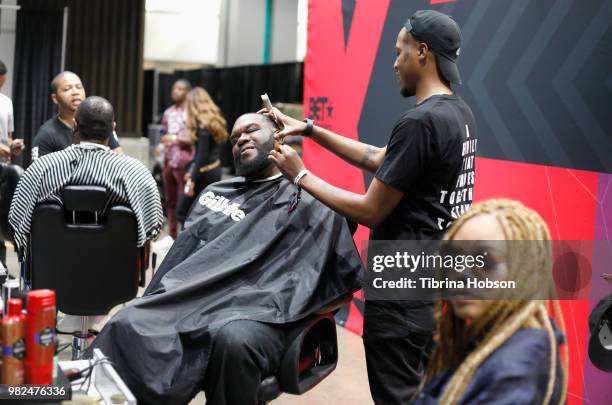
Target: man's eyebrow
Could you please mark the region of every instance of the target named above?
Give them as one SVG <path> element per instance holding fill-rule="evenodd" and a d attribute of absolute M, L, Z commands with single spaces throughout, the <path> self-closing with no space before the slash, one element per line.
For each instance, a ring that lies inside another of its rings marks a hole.
<path fill-rule="evenodd" d="M 251 123 L 235 128 L 230 137 L 234 137 L 237 136 L 243 132 L 248 130 L 252 128 L 254 126 L 260 126 L 256 123 Z"/>

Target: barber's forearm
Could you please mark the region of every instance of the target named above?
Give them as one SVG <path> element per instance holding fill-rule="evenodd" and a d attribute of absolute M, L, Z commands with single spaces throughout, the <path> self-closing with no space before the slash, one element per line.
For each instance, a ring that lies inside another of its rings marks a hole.
<path fill-rule="evenodd" d="M 301 187 L 318 200 L 341 215 L 358 223 L 370 227 L 376 226 L 380 222 L 377 217 L 376 212 L 371 205 L 367 203 L 365 195 L 353 193 L 333 186 L 311 173 L 302 178 L 299 183 Z"/>
<path fill-rule="evenodd" d="M 335 154 L 352 165 L 372 173 L 376 172 L 384 159 L 385 149 L 377 147 L 348 138 L 334 133 L 318 126 L 314 126 L 313 131 L 310 137 L 321 146 Z"/>

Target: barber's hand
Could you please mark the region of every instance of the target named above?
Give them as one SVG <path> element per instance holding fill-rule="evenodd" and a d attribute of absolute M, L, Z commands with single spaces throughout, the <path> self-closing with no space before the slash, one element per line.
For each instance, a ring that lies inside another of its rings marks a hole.
<path fill-rule="evenodd" d="M 301 170 L 306 169 L 299 155 L 293 148 L 287 145 L 280 145 L 280 152 L 273 150 L 269 153 L 269 158 L 292 183 L 294 179 Z"/>
<path fill-rule="evenodd" d="M 612 284 L 612 274 L 610 273 L 603 273 L 602 276 L 603 279 Z"/>
<path fill-rule="evenodd" d="M 295 119 L 284 114 L 279 110 L 275 106 L 270 113 L 266 108 L 261 110 L 258 112 L 267 115 L 272 116 L 274 120 L 278 123 L 282 124 L 282 129 L 276 132 L 274 136 L 277 141 L 282 142 L 285 137 L 291 135 L 302 135 L 306 128 L 306 123 Z"/>

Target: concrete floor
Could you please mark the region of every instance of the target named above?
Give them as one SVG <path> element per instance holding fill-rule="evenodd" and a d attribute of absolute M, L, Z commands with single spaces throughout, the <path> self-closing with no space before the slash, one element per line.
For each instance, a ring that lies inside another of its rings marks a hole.
<path fill-rule="evenodd" d="M 310 391 L 300 396 L 284 394 L 271 403 L 280 405 L 293 404 L 315 405 L 322 404 L 346 405 L 362 404 L 367 405 L 373 403 L 369 391 L 364 350 L 361 337 L 343 328 L 338 326 L 339 363 L 336 369 L 330 376 Z M 16 256 L 12 248 L 7 246 L 7 266 L 10 274 L 14 276 L 18 275 L 18 265 Z M 164 233 L 158 240 L 156 249 L 158 253 L 158 266 L 162 260 L 169 248 L 164 239 Z M 92 398 L 81 396 L 70 402 L 64 402 L 64 404 L 78 404 L 91 403 Z M 190 405 L 202 405 L 206 402 L 203 391 L 191 401 Z M 70 347 L 59 354 L 59 361 L 70 360 Z M 92 326 L 98 330 L 102 329 L 109 317 L 103 317 Z M 66 335 L 59 335 L 60 345 L 71 342 L 71 337 Z M 119 306 L 111 310 L 110 316 L 118 311 L 123 306 Z M 150 269 L 147 273 L 149 281 L 151 276 Z M 142 287 L 139 291 L 139 297 L 143 292 Z"/>

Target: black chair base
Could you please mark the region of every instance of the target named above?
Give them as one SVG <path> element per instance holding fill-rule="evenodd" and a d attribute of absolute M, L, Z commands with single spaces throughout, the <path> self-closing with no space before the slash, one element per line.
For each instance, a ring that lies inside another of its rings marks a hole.
<path fill-rule="evenodd" d="M 284 392 L 299 395 L 311 389 L 323 380 L 336 368 L 338 356 L 337 340 L 335 319 L 332 313 L 310 317 L 298 323 L 293 329 L 288 339 L 290 343 L 281 361 L 281 366 L 276 375 L 269 376 L 261 382 L 258 391 L 258 403 L 264 403 L 274 400 Z"/>

